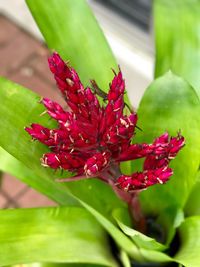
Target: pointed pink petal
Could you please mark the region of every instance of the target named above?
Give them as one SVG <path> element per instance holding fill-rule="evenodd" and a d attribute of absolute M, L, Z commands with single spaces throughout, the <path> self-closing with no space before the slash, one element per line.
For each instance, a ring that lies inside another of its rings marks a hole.
<path fill-rule="evenodd" d="M 62 107 L 57 103 L 47 98 L 43 98 L 42 102 L 45 107 L 47 108 L 48 112 L 49 115 L 54 119 L 60 122 L 62 122 L 64 123 L 68 121 L 72 120 L 72 115 L 68 112 L 64 111 Z"/>
<path fill-rule="evenodd" d="M 85 165 L 84 168 L 85 172 L 87 176 L 94 176 L 96 175 L 100 172 L 107 167 L 110 162 L 110 153 L 108 152 L 102 152 L 104 153 L 97 152 L 96 154 L 87 160 Z"/>
<path fill-rule="evenodd" d="M 108 100 L 111 101 L 116 101 L 120 96 L 124 94 L 125 88 L 125 84 L 124 80 L 122 76 L 122 72 L 120 70 L 117 75 L 115 75 L 110 86 L 110 89 L 108 95 Z"/>
<path fill-rule="evenodd" d="M 153 151 L 150 145 L 143 143 L 145 144 L 136 144 L 130 145 L 130 147 L 126 150 L 121 153 L 118 159 L 118 161 L 123 161 L 132 160 L 145 157 Z"/>

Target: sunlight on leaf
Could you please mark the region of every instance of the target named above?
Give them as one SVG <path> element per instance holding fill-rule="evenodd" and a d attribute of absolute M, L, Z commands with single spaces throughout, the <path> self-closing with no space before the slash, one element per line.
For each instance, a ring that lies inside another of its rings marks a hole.
<path fill-rule="evenodd" d="M 55 208 L 22 209 L 10 210 L 4 210 L 0 211 L 0 241 L 1 245 L 0 256 L 1 267 L 10 264 L 38 262 L 79 263 L 87 263 L 100 264 L 110 266 L 116 266 L 109 249 L 105 232 L 102 228 L 90 214 L 82 208 L 74 207 L 64 207 L 60 208 Z"/>

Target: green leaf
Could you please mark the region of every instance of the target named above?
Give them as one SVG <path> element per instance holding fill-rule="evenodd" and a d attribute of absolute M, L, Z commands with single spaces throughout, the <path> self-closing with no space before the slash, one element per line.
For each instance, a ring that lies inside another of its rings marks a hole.
<path fill-rule="evenodd" d="M 10 210 L 4 210 L 0 211 L 0 242 L 1 246 L 0 255 L 0 262 L 1 266 L 21 263 L 42 262 L 73 263 L 87 263 L 100 264 L 110 266 L 116 266 L 111 254 L 104 231 L 98 223 L 94 220 L 90 214 L 81 208 L 75 207 L 64 207 L 60 208 L 55 208 L 24 209 Z"/>
<path fill-rule="evenodd" d="M 127 211 L 122 209 L 117 209 L 113 211 L 113 216 L 117 222 L 122 231 L 128 236 L 130 236 L 134 243 L 140 248 L 146 249 L 149 250 L 162 251 L 167 249 L 167 246 L 164 245 L 158 242 L 153 238 L 147 236 L 136 230 L 132 228 L 128 222 L 128 226 L 127 224 L 126 219 L 128 216 Z"/>
<path fill-rule="evenodd" d="M 26 0 L 27 3 L 34 18 L 37 23 L 39 28 L 45 39 L 48 47 L 59 52 L 63 58 L 70 61 L 72 65 L 77 71 L 85 85 L 89 82 L 90 79 L 95 79 L 102 89 L 106 90 L 113 76 L 111 68 L 117 69 L 117 65 L 111 50 L 93 14 L 85 0 L 74 1 L 72 0 L 49 0 L 47 5 L 45 1 L 37 0 Z"/>
<path fill-rule="evenodd" d="M 90 264 L 80 263 L 82 264 L 72 263 L 31 263 L 27 264 L 21 264 L 17 265 L 7 266 L 5 267 L 99 267 L 103 265 L 92 264 L 88 263 Z"/>
<path fill-rule="evenodd" d="M 123 267 L 131 267 L 130 259 L 129 258 L 126 252 L 122 250 L 121 249 L 120 255 L 120 259 L 122 263 Z"/>
<path fill-rule="evenodd" d="M 198 170 L 197 177 L 197 181 L 192 190 L 189 197 L 187 202 L 185 206 L 185 212 L 187 216 L 198 215 L 200 215 L 200 196 L 199 191 L 200 193 L 200 173 Z"/>
<path fill-rule="evenodd" d="M 1 101 L 5 104 L 0 106 L 0 146 L 32 171 L 31 177 L 24 177 L 24 181 L 39 190 L 48 195 L 52 195 L 54 200 L 61 204 L 67 205 L 72 203 L 74 195 L 78 197 L 82 200 L 88 203 L 109 217 L 111 208 L 125 205 L 117 198 L 111 187 L 100 181 L 95 179 L 89 179 L 82 181 L 63 183 L 54 182 L 55 178 L 62 177 L 60 172 L 55 173 L 53 169 L 41 167 L 40 158 L 49 149 L 38 142 L 30 142 L 30 136 L 24 131 L 24 127 L 30 125 L 30 123 L 35 122 L 51 128 L 56 126 L 54 120 L 49 120 L 48 116 L 41 117 L 40 115 L 44 110 L 43 105 L 38 104 L 39 96 L 32 92 L 3 78 L 0 78 L 0 95 Z M 68 178 L 71 174 L 65 171 L 62 176 Z"/>
<path fill-rule="evenodd" d="M 28 264 L 20 264 L 9 266 L 5 266 L 8 267 L 41 267 L 45 266 L 41 263 L 32 263 Z M 56 265 L 58 265 L 57 267 L 59 266 L 60 265 L 59 264 L 55 264 L 55 266 L 56 267 Z"/>
<path fill-rule="evenodd" d="M 75 263 L 59 264 L 53 263 L 43 263 L 45 264 L 41 264 L 43 265 L 39 267 L 102 267 L 102 265 L 92 264 L 84 264 L 86 263 L 82 264 L 84 263 L 79 264 Z M 19 267 L 21 267 L 20 265 Z M 27 267 L 29 267 L 28 265 Z"/>
<path fill-rule="evenodd" d="M 174 1 L 162 0 L 154 0 L 154 17 L 155 25 L 156 47 L 156 55 L 155 76 L 157 77 L 162 75 L 170 69 L 178 75 L 186 79 L 196 90 L 196 91 L 200 97 L 200 77 L 199 73 L 200 65 L 200 36 L 199 32 L 200 24 L 200 2 L 197 0 L 178 0 Z"/>
<path fill-rule="evenodd" d="M 181 246 L 179 251 L 174 257 L 176 261 L 182 264 L 187 267 L 199 267 L 200 259 L 200 216 L 195 216 L 187 219 L 181 224 L 179 231 L 181 242 Z"/>
<path fill-rule="evenodd" d="M 120 248 L 124 250 L 128 254 L 134 258 L 139 261 L 143 260 L 143 258 L 138 249 L 132 241 L 128 238 L 112 223 L 105 217 L 96 210 L 94 209 L 90 206 L 83 202 L 79 200 L 83 207 L 87 209 L 96 219 L 107 231 L 116 242 Z"/>
<path fill-rule="evenodd" d="M 114 225 L 106 218 L 97 211 L 90 206 L 83 202 L 79 200 L 80 202 L 97 220 L 107 231 L 116 242 L 120 248 L 126 252 L 131 258 L 139 262 L 159 262 L 163 263 L 167 262 L 171 262 L 172 260 L 169 256 L 159 251 L 155 251 L 147 249 L 140 248 L 137 246 L 125 235 Z"/>
<path fill-rule="evenodd" d="M 133 142 L 146 142 L 150 143 L 158 136 L 167 131 L 173 136 L 176 136 L 179 129 L 186 140 L 186 146 L 181 150 L 176 158 L 170 164 L 174 172 L 174 174 L 165 185 L 155 185 L 140 193 L 143 206 L 143 208 L 147 214 L 151 214 L 151 216 L 161 213 L 167 206 L 176 206 L 180 208 L 184 207 L 192 188 L 196 181 L 196 173 L 199 166 L 200 150 L 199 151 L 200 143 L 200 104 L 199 99 L 191 86 L 181 78 L 178 77 L 169 72 L 162 77 L 154 81 L 147 89 L 143 97 L 138 110 L 139 124 L 143 131 L 138 132 Z"/>
<path fill-rule="evenodd" d="M 169 206 L 165 209 L 162 212 L 158 217 L 156 220 L 157 223 L 162 226 L 165 234 L 165 242 L 166 246 L 169 246 L 175 235 L 177 229 L 184 220 L 184 213 L 182 209 L 175 207 L 177 206 L 170 205 L 172 206 Z"/>

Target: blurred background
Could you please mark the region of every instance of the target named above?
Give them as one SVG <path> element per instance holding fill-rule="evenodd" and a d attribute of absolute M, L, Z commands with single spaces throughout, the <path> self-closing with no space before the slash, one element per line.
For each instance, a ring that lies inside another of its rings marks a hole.
<path fill-rule="evenodd" d="M 153 78 L 153 61 L 154 55 L 152 21 L 152 0 L 87 0 L 105 34 L 112 49 L 123 72 L 126 82 L 126 86 L 133 106 L 137 107 L 145 89 Z M 61 99 L 57 93 L 55 83 L 48 69 L 47 63 L 48 51 L 46 47 L 43 43 L 43 39 L 26 5 L 24 0 L 0 0 L 0 75 L 6 77 L 31 89 L 43 96 L 47 96 L 56 100 Z M 39 206 L 56 205 L 54 203 L 9 175 L 3 173 L 0 183 L 0 208 L 33 207 Z"/>

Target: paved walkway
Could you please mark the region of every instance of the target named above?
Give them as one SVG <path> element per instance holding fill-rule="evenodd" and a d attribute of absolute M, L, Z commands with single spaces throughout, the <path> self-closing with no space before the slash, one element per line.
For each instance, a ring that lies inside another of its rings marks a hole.
<path fill-rule="evenodd" d="M 55 91 L 56 86 L 48 67 L 47 62 L 48 52 L 45 46 L 35 39 L 30 35 L 18 27 L 13 23 L 3 16 L 0 16 L 0 59 L 1 57 L 0 66 L 0 76 L 4 76 L 31 89 L 43 96 L 47 96 L 60 101 L 60 97 L 56 90 Z M 0 208 L 25 207 L 31 207 L 51 205 L 51 204 L 55 205 L 55 203 L 25 185 L 10 175 L 5 174 L 4 173 L 0 190 Z"/>

